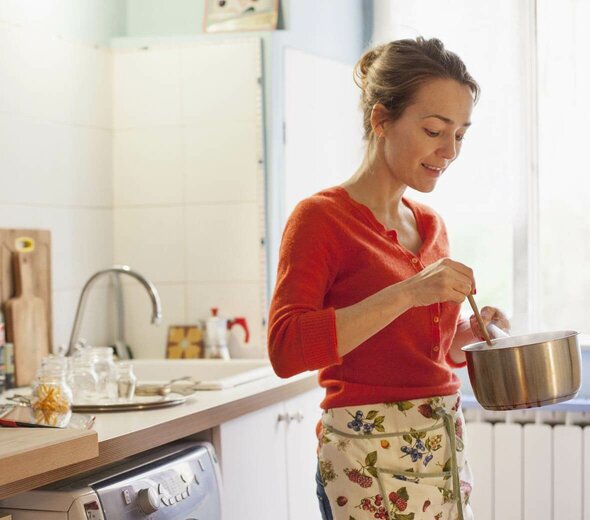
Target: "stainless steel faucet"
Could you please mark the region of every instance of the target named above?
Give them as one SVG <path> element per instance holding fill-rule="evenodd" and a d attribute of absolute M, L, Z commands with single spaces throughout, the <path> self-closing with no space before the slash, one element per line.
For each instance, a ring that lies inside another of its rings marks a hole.
<path fill-rule="evenodd" d="M 146 288 L 152 304 L 152 316 L 151 320 L 152 324 L 159 325 L 162 317 L 160 299 L 157 290 L 153 284 L 140 274 L 125 265 L 115 265 L 110 268 L 99 271 L 90 277 L 84 286 L 81 293 L 75 317 L 68 348 L 66 355 L 68 356 L 72 354 L 79 339 L 79 331 L 86 302 L 89 290 L 96 280 L 103 275 L 108 274 L 125 274 L 134 277 Z M 118 298 L 117 305 L 121 305 L 121 302 Z"/>

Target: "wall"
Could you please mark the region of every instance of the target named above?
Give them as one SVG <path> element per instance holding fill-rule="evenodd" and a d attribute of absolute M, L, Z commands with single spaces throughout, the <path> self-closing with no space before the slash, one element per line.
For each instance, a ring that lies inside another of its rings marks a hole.
<path fill-rule="evenodd" d="M 263 317 L 264 313 L 265 257 L 261 240 L 264 235 L 264 173 L 262 168 L 263 146 L 260 40 L 256 38 L 239 39 L 153 43 L 140 49 L 119 49 L 114 52 L 114 247 L 115 262 L 127 262 L 151 280 L 158 288 L 163 304 L 163 324 L 158 328 L 148 326 L 151 308 L 144 288 L 133 282 L 125 286 L 128 339 L 137 357 L 164 357 L 168 325 L 193 324 L 209 316 L 211 307 L 218 307 L 221 315 L 228 317 L 246 316 L 251 332 L 250 344 L 240 348 L 241 330 L 232 335 L 233 356 L 264 356 Z"/>
<path fill-rule="evenodd" d="M 266 194 L 268 224 L 267 235 L 270 285 L 259 282 L 263 289 L 270 290 L 274 282 L 275 258 L 282 227 L 281 173 L 284 169 L 281 136 L 284 96 L 282 55 L 286 47 L 300 48 L 311 53 L 350 63 L 355 61 L 364 44 L 370 19 L 365 12 L 370 1 L 342 0 L 336 10 L 328 0 L 283 1 L 281 18 L 287 30 L 260 33 L 212 35 L 202 34 L 203 0 L 88 0 L 82 3 L 75 0 L 5 0 L 0 3 L 0 180 L 3 188 L 0 192 L 0 225 L 4 227 L 41 227 L 51 229 L 53 236 L 53 267 L 54 337 L 56 344 L 68 341 L 79 292 L 86 279 L 94 272 L 110 265 L 116 260 L 127 261 L 140 255 L 147 264 L 152 261 L 149 238 L 149 219 L 140 221 L 147 226 L 145 243 L 132 254 L 125 252 L 122 224 L 116 225 L 112 215 L 135 203 L 120 198 L 116 191 L 129 180 L 113 172 L 113 163 L 120 164 L 123 146 L 112 130 L 112 66 L 108 43 L 116 50 L 138 48 L 170 37 L 168 41 L 217 41 L 230 38 L 257 37 L 262 39 L 263 58 Z M 93 291 L 81 333 L 95 344 L 110 343 L 110 302 L 106 280 Z M 137 325 L 140 336 L 151 332 L 142 319 Z M 164 313 L 176 312 L 166 297 Z M 132 185 L 126 194 L 133 199 Z M 164 197 L 172 192 L 158 192 Z M 174 256 L 172 243 L 169 255 Z"/>
<path fill-rule="evenodd" d="M 82 43 L 93 45 L 107 45 L 112 37 L 125 34 L 126 28 L 126 3 L 119 0 L 0 0 L 0 21 L 4 24 L 16 26 L 47 35 L 58 36 L 66 41 Z"/>
<path fill-rule="evenodd" d="M 285 49 L 289 48 L 302 50 L 309 54 L 350 65 L 355 63 L 371 37 L 372 17 L 372 0 L 339 0 L 337 10 L 331 0 L 312 0 L 282 1 L 279 22 L 280 30 L 269 32 L 223 34 L 206 34 L 202 32 L 204 0 L 189 1 L 185 0 L 127 0 L 127 37 L 116 39 L 112 44 L 118 49 L 148 46 L 154 43 L 198 42 L 249 36 L 261 38 L 263 54 L 266 194 L 267 235 L 267 298 L 271 292 L 274 285 L 279 244 L 287 212 L 285 208 L 284 178 L 285 164 L 283 134 L 285 97 L 284 68 Z"/>
<path fill-rule="evenodd" d="M 101 45 L 121 30 L 125 12 L 118 1 L 88 0 L 82 9 L 79 0 L 45 1 L 5 1 L 0 6 L 0 227 L 51 229 L 53 242 L 52 261 L 54 343 L 65 343 L 69 338 L 75 309 L 82 285 L 92 273 L 112 263 L 112 193 L 111 72 L 109 50 Z M 107 293 L 103 284 L 89 302 L 89 313 L 94 317 L 82 327 L 82 334 L 104 343 L 111 341 L 108 332 Z"/>
<path fill-rule="evenodd" d="M 126 29 L 125 33 L 127 37 L 150 36 L 192 35 L 202 33 L 202 26 L 205 4 L 205 0 L 126 0 Z"/>
<path fill-rule="evenodd" d="M 333 0 L 280 0 L 279 31 L 272 32 L 273 45 L 280 45 L 275 50 L 280 50 L 280 46 L 289 45 L 307 52 L 349 63 L 356 61 L 357 53 L 369 42 L 371 35 L 373 0 L 338 0 L 337 7 Z M 125 36 L 130 37 L 194 35 L 203 34 L 203 24 L 205 5 L 205 0 L 126 0 L 126 25 Z"/>
<path fill-rule="evenodd" d="M 281 30 L 253 34 L 263 40 L 264 61 L 266 168 L 268 271 L 268 289 L 269 296 L 274 285 L 279 244 L 286 216 L 283 172 L 285 168 L 283 133 L 285 95 L 284 74 L 284 56 L 286 48 L 298 49 L 307 53 L 351 65 L 355 63 L 365 47 L 371 42 L 373 15 L 373 0 L 338 0 L 337 9 L 333 0 L 281 0 L 279 23 Z M 115 42 L 117 46 L 148 43 L 152 37 L 188 35 L 211 39 L 219 36 L 203 34 L 202 28 L 205 0 L 127 0 L 127 44 L 121 40 Z"/>

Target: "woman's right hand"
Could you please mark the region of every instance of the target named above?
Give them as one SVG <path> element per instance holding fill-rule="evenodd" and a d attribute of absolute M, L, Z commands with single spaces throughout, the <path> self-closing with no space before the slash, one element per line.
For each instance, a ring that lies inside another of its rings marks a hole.
<path fill-rule="evenodd" d="M 430 265 L 420 272 L 407 280 L 413 307 L 430 305 L 436 303 L 452 301 L 459 304 L 463 302 L 468 295 L 475 293 L 475 282 L 472 269 L 449 258 L 443 258 Z"/>

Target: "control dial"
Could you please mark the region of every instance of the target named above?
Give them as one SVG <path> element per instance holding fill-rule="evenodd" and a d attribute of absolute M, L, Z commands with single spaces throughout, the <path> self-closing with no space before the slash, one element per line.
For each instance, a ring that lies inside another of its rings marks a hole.
<path fill-rule="evenodd" d="M 160 505 L 156 491 L 152 488 L 144 488 L 139 491 L 137 498 L 138 505 L 142 512 L 148 515 L 158 510 Z"/>

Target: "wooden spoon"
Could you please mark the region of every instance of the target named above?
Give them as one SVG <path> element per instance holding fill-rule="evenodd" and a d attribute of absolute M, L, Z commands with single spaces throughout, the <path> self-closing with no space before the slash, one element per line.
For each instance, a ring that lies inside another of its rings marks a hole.
<path fill-rule="evenodd" d="M 492 343 L 486 328 L 481 317 L 479 310 L 474 300 L 473 295 L 468 295 L 468 299 L 477 321 L 483 336 L 486 342 L 490 346 L 492 346 Z"/>

